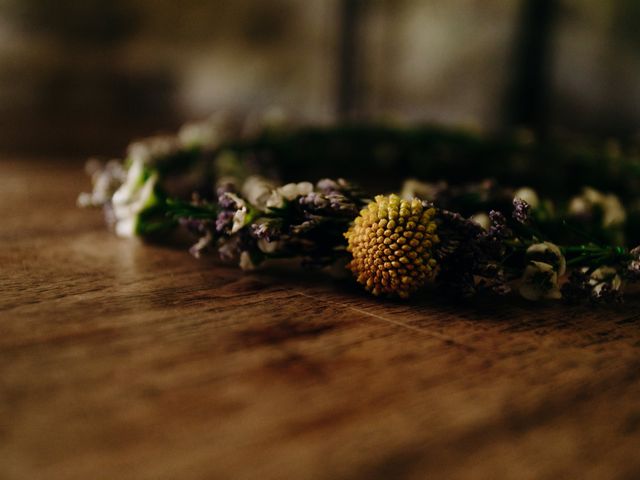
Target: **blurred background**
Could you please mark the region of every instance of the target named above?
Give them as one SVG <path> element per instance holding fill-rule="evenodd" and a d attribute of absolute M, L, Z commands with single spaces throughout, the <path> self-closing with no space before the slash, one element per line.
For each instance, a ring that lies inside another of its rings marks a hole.
<path fill-rule="evenodd" d="M 311 122 L 337 119 L 384 118 L 431 121 L 496 131 L 524 125 L 544 134 L 570 132 L 604 138 L 636 134 L 640 113 L 640 1 L 629 0 L 180 0 L 0 0 L 0 151 L 28 154 L 73 155 L 121 153 L 131 137 L 175 129 L 185 120 L 202 118 L 220 107 L 248 113 L 278 105 Z"/>

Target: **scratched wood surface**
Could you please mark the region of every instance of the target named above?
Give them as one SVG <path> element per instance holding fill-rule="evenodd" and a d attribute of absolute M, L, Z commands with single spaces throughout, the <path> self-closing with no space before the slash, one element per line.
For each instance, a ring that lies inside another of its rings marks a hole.
<path fill-rule="evenodd" d="M 348 281 L 296 271 L 264 271 L 245 275 L 212 259 L 196 260 L 181 250 L 117 239 L 104 230 L 100 212 L 75 209 L 75 193 L 88 186 L 78 163 L 16 161 L 3 156 L 0 163 L 0 479 L 410 479 L 433 478 L 464 479 L 636 479 L 640 477 L 640 302 L 634 298 L 622 307 L 605 309 L 535 306 L 516 300 L 503 304 L 453 305 L 429 296 L 408 303 L 385 303 L 365 296 Z"/>

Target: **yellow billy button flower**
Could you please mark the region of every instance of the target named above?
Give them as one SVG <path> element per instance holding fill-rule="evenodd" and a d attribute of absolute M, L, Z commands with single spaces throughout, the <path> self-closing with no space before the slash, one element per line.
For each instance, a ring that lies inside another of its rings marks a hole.
<path fill-rule="evenodd" d="M 435 246 L 439 241 L 436 231 L 437 226 L 434 220 L 436 212 L 435 208 L 424 208 L 419 199 L 403 200 L 394 194 L 387 196 L 380 195 L 362 210 L 345 236 L 348 241 L 348 251 L 352 253 L 352 259 L 348 266 L 361 284 L 374 295 L 384 294 L 406 298 L 433 277 L 437 263 L 433 255 Z"/>

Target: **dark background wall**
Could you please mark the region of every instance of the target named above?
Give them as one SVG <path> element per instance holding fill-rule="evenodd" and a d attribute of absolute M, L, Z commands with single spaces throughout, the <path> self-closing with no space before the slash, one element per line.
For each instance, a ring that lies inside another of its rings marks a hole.
<path fill-rule="evenodd" d="M 279 105 L 311 120 L 330 120 L 340 114 L 352 117 L 390 117 L 398 119 L 427 120 L 494 130 L 522 123 L 553 132 L 570 131 L 599 136 L 634 134 L 638 125 L 640 98 L 640 3 L 635 0 L 243 0 L 0 0 L 0 150 L 29 153 L 89 154 L 119 152 L 131 137 L 174 128 L 186 119 L 202 117 L 219 107 L 249 112 Z"/>

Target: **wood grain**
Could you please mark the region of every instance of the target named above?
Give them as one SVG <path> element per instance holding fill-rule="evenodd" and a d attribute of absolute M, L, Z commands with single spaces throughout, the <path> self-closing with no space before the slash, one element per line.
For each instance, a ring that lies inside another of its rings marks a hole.
<path fill-rule="evenodd" d="M 348 281 L 286 269 L 245 274 L 210 259 L 197 261 L 181 250 L 117 239 L 104 230 L 100 213 L 75 209 L 75 194 L 88 186 L 78 163 L 0 160 L 0 479 L 205 479 L 256 478 L 353 479 L 426 478 L 481 479 L 640 478 L 640 302 L 635 298 L 618 308 L 563 308 L 519 302 L 454 305 L 428 295 L 409 303 L 386 303 L 365 296 Z"/>

